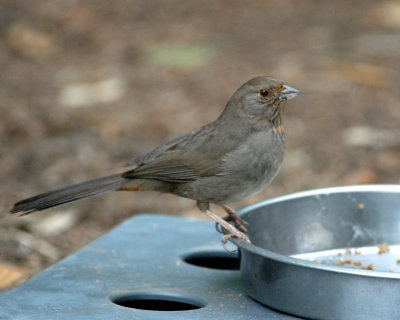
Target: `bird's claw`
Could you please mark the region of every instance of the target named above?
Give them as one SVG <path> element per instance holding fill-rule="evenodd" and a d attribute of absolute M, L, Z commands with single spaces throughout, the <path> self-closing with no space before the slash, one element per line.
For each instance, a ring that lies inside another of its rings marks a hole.
<path fill-rule="evenodd" d="M 215 221 L 217 222 L 217 224 L 223 227 L 227 230 L 227 234 L 222 237 L 222 244 L 224 248 L 228 251 L 229 251 L 225 245 L 228 240 L 232 237 L 237 237 L 235 238 L 241 239 L 249 243 L 251 243 L 247 235 L 244 233 L 238 230 L 232 225 L 227 222 L 227 221 L 216 215 L 211 211 L 210 210 L 206 210 L 207 215 Z M 217 229 L 218 231 L 218 226 Z"/>
<path fill-rule="evenodd" d="M 222 245 L 226 251 L 231 252 L 232 252 L 226 245 L 227 241 L 231 238 L 233 237 L 244 240 L 245 241 L 249 243 L 251 243 L 247 235 L 239 231 L 240 232 L 236 234 L 230 233 L 224 235 L 221 240 Z M 237 250 L 232 250 L 235 251 Z"/>
<path fill-rule="evenodd" d="M 228 215 L 222 218 L 223 219 L 228 222 L 233 222 L 234 226 L 239 230 L 244 233 L 247 233 L 247 228 L 249 224 L 245 221 L 240 218 L 238 219 L 240 220 L 232 219 L 232 217 Z M 222 228 L 221 230 L 220 225 L 217 221 L 215 225 L 216 230 L 220 233 L 223 233 Z"/>
<path fill-rule="evenodd" d="M 247 222 L 240 218 L 234 210 L 235 209 L 233 209 L 226 205 L 222 205 L 222 207 L 225 211 L 227 214 L 227 216 L 223 218 L 224 220 L 228 221 L 232 221 L 236 228 L 240 230 L 241 232 L 246 233 L 248 232 L 247 228 L 249 225 Z"/>

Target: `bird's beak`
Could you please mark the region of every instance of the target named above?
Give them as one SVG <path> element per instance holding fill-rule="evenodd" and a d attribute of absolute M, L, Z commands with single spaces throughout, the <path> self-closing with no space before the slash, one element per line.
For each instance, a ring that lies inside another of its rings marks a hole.
<path fill-rule="evenodd" d="M 280 94 L 280 97 L 279 95 L 280 100 L 289 100 L 296 97 L 300 92 L 299 90 L 292 88 L 286 85 L 283 85 L 283 89 Z"/>

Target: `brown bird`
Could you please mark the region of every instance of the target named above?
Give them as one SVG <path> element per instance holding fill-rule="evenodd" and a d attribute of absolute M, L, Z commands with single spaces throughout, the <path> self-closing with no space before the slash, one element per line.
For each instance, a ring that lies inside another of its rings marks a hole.
<path fill-rule="evenodd" d="M 246 233 L 246 225 L 227 204 L 241 200 L 257 193 L 269 184 L 279 171 L 283 159 L 285 143 L 281 117 L 286 101 L 295 97 L 300 92 L 286 85 L 281 81 L 265 75 L 251 79 L 240 87 L 230 99 L 221 115 L 214 121 L 197 130 L 188 133 L 164 143 L 148 153 L 134 159 L 127 164 L 130 168 L 125 172 L 111 175 L 66 187 L 45 193 L 17 202 L 10 212 L 25 214 L 112 191 L 154 191 L 170 193 L 197 201 L 197 206 L 228 231 L 228 235 L 223 238 L 224 244 L 231 235 L 249 242 Z M 228 214 L 228 219 L 221 219 L 210 210 L 210 203 L 221 205 Z M 233 220 L 236 228 L 225 220 Z"/>

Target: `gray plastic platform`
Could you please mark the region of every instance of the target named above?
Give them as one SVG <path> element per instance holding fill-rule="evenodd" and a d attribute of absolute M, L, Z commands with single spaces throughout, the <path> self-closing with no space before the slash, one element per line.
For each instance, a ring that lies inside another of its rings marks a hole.
<path fill-rule="evenodd" d="M 11 291 L 0 294 L 0 320 L 47 319 L 102 319 L 158 319 L 295 319 L 294 317 L 271 310 L 250 299 L 244 292 L 238 270 L 224 270 L 225 267 L 234 268 L 238 261 L 237 257 L 224 251 L 220 242 L 221 236 L 215 230 L 213 222 L 203 221 L 160 215 L 139 215 L 130 219 L 104 236 L 90 244 Z M 187 263 L 186 260 L 209 266 L 208 268 Z M 212 269 L 211 265 L 223 269 Z"/>

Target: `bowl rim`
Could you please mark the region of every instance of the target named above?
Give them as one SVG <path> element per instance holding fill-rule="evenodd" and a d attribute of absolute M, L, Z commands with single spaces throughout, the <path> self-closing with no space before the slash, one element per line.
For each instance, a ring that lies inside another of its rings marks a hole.
<path fill-rule="evenodd" d="M 302 268 L 309 268 L 321 271 L 326 271 L 344 274 L 367 277 L 379 278 L 396 279 L 400 280 L 400 273 L 388 272 L 372 270 L 355 269 L 332 265 L 321 264 L 277 253 L 257 246 L 242 240 L 233 237 L 229 240 L 242 249 L 256 255 L 276 261 Z M 371 185 L 361 185 L 341 186 L 313 189 L 304 191 L 296 192 L 262 201 L 243 207 L 238 210 L 238 215 L 243 215 L 250 211 L 273 204 L 289 200 L 315 196 L 322 196 L 339 193 L 360 192 L 383 192 L 400 193 L 400 185 L 392 184 L 375 184 Z"/>

